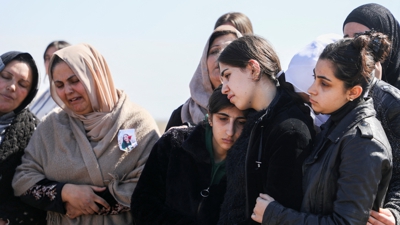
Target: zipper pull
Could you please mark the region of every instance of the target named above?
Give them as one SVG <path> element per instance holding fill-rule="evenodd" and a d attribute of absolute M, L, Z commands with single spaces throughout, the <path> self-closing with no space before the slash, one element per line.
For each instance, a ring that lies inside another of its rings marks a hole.
<path fill-rule="evenodd" d="M 205 189 L 200 192 L 201 196 L 206 198 L 207 197 L 209 196 L 209 187 Z"/>
<path fill-rule="evenodd" d="M 258 168 L 260 168 L 262 163 L 263 162 L 257 161 L 254 162 L 256 163 Z"/>

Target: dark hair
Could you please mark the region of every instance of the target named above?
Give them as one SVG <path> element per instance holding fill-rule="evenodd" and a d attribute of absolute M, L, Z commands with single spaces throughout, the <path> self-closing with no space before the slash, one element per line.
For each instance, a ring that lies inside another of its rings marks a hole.
<path fill-rule="evenodd" d="M 51 61 L 51 65 L 49 65 L 50 67 L 49 69 L 51 78 L 53 78 L 53 71 L 56 65 L 62 62 L 64 62 L 64 60 L 62 60 L 58 55 L 54 55 L 51 57 L 55 58 Z"/>
<path fill-rule="evenodd" d="M 46 52 L 47 52 L 49 48 L 54 47 L 57 49 L 55 50 L 59 50 L 66 47 L 70 46 L 71 44 L 67 42 L 62 40 L 57 40 L 59 41 L 54 41 L 49 44 L 46 48 L 44 52 L 43 58 L 45 61 L 46 56 Z"/>
<path fill-rule="evenodd" d="M 238 39 L 238 34 L 236 32 L 229 30 L 222 30 L 220 31 L 216 31 L 213 33 L 212 34 L 209 39 L 209 44 L 207 52 L 207 56 L 208 54 L 208 53 L 214 40 L 218 38 L 219 37 L 230 34 L 234 34 Z"/>
<path fill-rule="evenodd" d="M 252 35 L 246 35 L 230 43 L 219 56 L 218 61 L 232 66 L 237 67 L 244 69 L 248 64 L 250 59 L 256 60 L 260 65 L 260 73 L 265 75 L 272 81 L 276 84 L 278 83 L 276 75 L 281 71 L 281 67 L 279 58 L 272 46 L 268 41 L 260 37 Z"/>
<path fill-rule="evenodd" d="M 387 36 L 381 33 L 373 31 L 367 31 L 358 35 L 354 39 L 350 38 L 346 38 L 334 43 L 327 45 L 321 54 L 319 58 L 329 60 L 332 62 L 335 69 L 334 73 L 335 77 L 344 82 L 345 89 L 351 88 L 359 84 L 363 89 L 363 95 L 368 87 L 369 82 L 373 77 L 372 73 L 375 68 L 375 63 L 384 61 L 388 55 L 391 49 L 391 44 Z"/>
<path fill-rule="evenodd" d="M 234 26 L 240 33 L 245 34 L 253 34 L 253 29 L 252 24 L 250 20 L 245 14 L 238 12 L 231 12 L 225 14 L 218 18 L 218 19 L 215 24 L 214 29 L 215 29 L 219 26 L 227 23 L 228 22 L 232 23 Z"/>
<path fill-rule="evenodd" d="M 237 107 L 232 103 L 231 103 L 229 99 L 228 100 L 227 95 L 222 93 L 222 84 L 215 89 L 214 90 L 209 99 L 207 109 L 208 107 L 208 113 L 211 114 L 210 116 L 213 114 L 218 112 L 225 108 L 230 107 Z M 248 110 L 243 110 L 244 116 L 246 117 L 248 113 Z M 207 121 L 204 122 L 208 123 Z"/>

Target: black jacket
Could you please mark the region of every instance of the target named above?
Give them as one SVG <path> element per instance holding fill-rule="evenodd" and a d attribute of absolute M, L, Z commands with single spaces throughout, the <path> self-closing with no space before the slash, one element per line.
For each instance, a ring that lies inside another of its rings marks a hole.
<path fill-rule="evenodd" d="M 314 133 L 312 120 L 309 116 L 309 112 L 304 112 L 300 107 L 285 90 L 278 88 L 277 95 L 266 110 L 251 113 L 248 117 L 247 122 L 242 132 L 242 134 L 228 153 L 227 158 L 227 189 L 218 224 L 256 224 L 250 217 L 254 208 L 256 200 L 260 193 L 267 193 L 278 201 L 290 208 L 299 209 L 302 201 L 302 174 L 301 170 L 302 162 L 310 152 L 312 145 L 312 140 Z"/>
<path fill-rule="evenodd" d="M 389 208 L 396 219 L 396 224 L 400 225 L 400 154 L 400 90 L 382 80 L 374 79 L 369 94 L 372 98 L 376 112 L 376 118 L 380 121 L 388 139 L 392 149 L 393 163 L 393 167 L 392 178 L 387 193 L 384 208 Z"/>
<path fill-rule="evenodd" d="M 15 197 L 11 184 L 17 166 L 21 164 L 21 158 L 24 153 L 24 150 L 28 143 L 36 127 L 38 121 L 35 117 L 29 110 L 25 109 L 18 113 L 15 117 L 11 125 L 6 129 L 5 137 L 0 146 L 0 218 L 6 218 L 10 220 L 10 224 L 46 224 L 46 212 L 32 207 L 24 203 L 17 197 Z"/>
<path fill-rule="evenodd" d="M 304 176 L 303 180 L 305 193 L 301 213 L 288 210 L 277 201 L 270 204 L 265 211 L 262 224 L 367 224 L 370 209 L 377 209 L 382 206 L 385 195 L 391 177 L 392 163 L 390 146 L 380 123 L 375 117 L 372 100 L 368 100 L 357 106 L 345 116 L 329 134 L 319 136 L 313 152 L 304 164 Z M 330 127 L 331 117 L 322 127 L 321 135 Z"/>
<path fill-rule="evenodd" d="M 153 224 L 197 224 L 201 225 L 216 224 L 218 218 L 220 207 L 226 188 L 226 178 L 223 178 L 218 185 L 211 186 L 208 197 L 202 197 L 200 192 L 210 186 L 211 181 L 211 170 L 212 168 L 210 155 L 206 148 L 205 139 L 205 130 L 202 124 L 197 126 L 189 128 L 172 129 L 165 133 L 156 144 L 152 150 L 136 188 L 132 196 L 131 209 L 134 220 L 137 225 L 144 224 L 148 225 Z"/>
<path fill-rule="evenodd" d="M 165 132 L 169 130 L 170 128 L 175 126 L 179 126 L 183 124 L 181 116 L 181 113 L 183 105 L 180 106 L 172 112 L 172 113 L 169 120 L 168 121 L 167 126 L 166 124 Z"/>

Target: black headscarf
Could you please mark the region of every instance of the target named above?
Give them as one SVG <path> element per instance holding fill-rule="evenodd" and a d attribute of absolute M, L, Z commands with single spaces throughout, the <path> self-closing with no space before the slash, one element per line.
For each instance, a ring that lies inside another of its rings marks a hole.
<path fill-rule="evenodd" d="M 15 114 L 17 114 L 28 106 L 32 101 L 36 95 L 36 94 L 38 90 L 38 81 L 39 75 L 37 67 L 33 58 L 29 53 L 20 52 L 16 51 L 12 51 L 4 53 L 0 57 L 0 72 L 4 69 L 7 64 L 16 59 L 17 60 L 21 60 L 22 58 L 22 61 L 27 63 L 29 66 L 32 72 L 32 86 L 30 91 L 27 96 L 23 101 L 14 111 Z"/>
<path fill-rule="evenodd" d="M 383 72 L 382 75 L 382 80 L 387 82 L 400 89 L 400 55 L 399 51 L 400 45 L 400 24 L 393 15 L 388 9 L 378 4 L 370 3 L 358 7 L 353 10 L 347 17 L 343 24 L 343 29 L 346 24 L 350 22 L 354 22 L 359 23 L 369 28 L 388 35 L 392 43 L 392 49 L 389 56 L 386 60 L 382 65 Z"/>

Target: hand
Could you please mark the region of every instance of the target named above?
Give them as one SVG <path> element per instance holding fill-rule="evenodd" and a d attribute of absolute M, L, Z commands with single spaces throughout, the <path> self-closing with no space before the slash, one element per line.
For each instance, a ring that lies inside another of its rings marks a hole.
<path fill-rule="evenodd" d="M 99 187 L 87 185 L 83 185 L 65 184 L 62 190 L 61 194 L 63 202 L 70 204 L 69 208 L 72 207 L 86 215 L 97 213 L 99 212 L 99 207 L 95 204 L 98 203 L 106 208 L 110 208 L 109 204 L 101 197 L 94 193 L 94 191 L 98 192 L 102 192 L 107 188 L 103 187 Z"/>
<path fill-rule="evenodd" d="M 263 215 L 265 211 L 265 210 L 269 204 L 270 203 L 276 200 L 273 199 L 273 198 L 266 194 L 261 194 L 261 192 L 259 196 L 256 200 L 256 204 L 253 210 L 253 215 L 252 213 L 251 218 L 255 221 L 259 223 L 262 223 Z"/>
<path fill-rule="evenodd" d="M 80 210 L 72 206 L 70 203 L 66 202 L 65 205 L 66 212 L 66 216 L 70 218 L 71 219 L 73 219 L 79 216 L 84 215 L 84 214 L 85 213 Z"/>
<path fill-rule="evenodd" d="M 380 207 L 379 212 L 377 212 L 373 210 L 370 211 L 370 216 L 368 220 L 367 225 L 395 225 L 395 219 L 390 210 L 382 208 L 381 209 Z"/>

